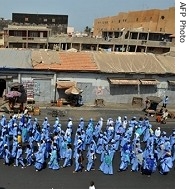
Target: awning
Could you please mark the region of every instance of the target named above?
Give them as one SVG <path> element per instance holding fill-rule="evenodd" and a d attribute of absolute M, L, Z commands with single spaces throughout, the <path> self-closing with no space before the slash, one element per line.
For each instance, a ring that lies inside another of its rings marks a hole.
<path fill-rule="evenodd" d="M 10 84 L 9 87 L 11 88 L 15 87 L 19 87 L 23 85 L 23 84 L 18 82 L 14 82 Z"/>
<path fill-rule="evenodd" d="M 141 79 L 140 81 L 142 85 L 157 85 L 159 82 L 157 80 L 153 79 Z"/>
<path fill-rule="evenodd" d="M 13 76 L 2 75 L 1 74 L 0 79 L 12 79 Z"/>
<path fill-rule="evenodd" d="M 60 89 L 65 89 L 69 88 L 73 86 L 76 86 L 76 82 L 72 81 L 57 81 L 57 88 Z"/>
<path fill-rule="evenodd" d="M 175 85 L 175 81 L 168 80 L 168 83 L 171 85 Z"/>
<path fill-rule="evenodd" d="M 127 79 L 116 79 L 108 78 L 108 79 L 112 85 L 136 85 L 140 84 L 140 81 L 139 80 Z"/>
<path fill-rule="evenodd" d="M 74 86 L 70 87 L 69 89 L 65 90 L 65 94 L 69 95 L 70 94 L 78 95 L 79 94 L 83 92 L 83 90 L 81 90 L 78 88 Z"/>
<path fill-rule="evenodd" d="M 156 96 L 147 96 L 149 97 L 145 97 L 152 102 L 158 103 L 162 102 L 162 99 L 160 97 Z"/>

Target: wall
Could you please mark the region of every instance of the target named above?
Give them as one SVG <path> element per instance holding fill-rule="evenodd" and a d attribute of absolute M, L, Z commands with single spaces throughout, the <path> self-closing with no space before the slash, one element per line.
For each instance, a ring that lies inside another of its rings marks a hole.
<path fill-rule="evenodd" d="M 0 48 L 3 47 L 4 47 L 4 32 L 0 32 Z"/>
<path fill-rule="evenodd" d="M 103 74 L 89 73 L 57 73 L 40 71 L 39 70 L 37 74 L 35 70 L 31 72 L 19 73 L 10 81 L 6 83 L 6 86 L 13 82 L 18 82 L 22 81 L 31 84 L 33 81 L 32 87 L 36 104 L 39 102 L 45 102 L 49 103 L 51 100 L 56 100 L 65 96 L 66 96 L 63 89 L 56 89 L 56 81 L 59 80 L 75 81 L 77 83 L 77 87 L 83 90 L 82 94 L 83 100 L 85 104 L 94 104 L 94 100 L 98 98 L 103 99 L 107 102 L 124 103 L 131 103 L 134 96 L 135 97 L 140 97 L 144 99 L 148 96 L 158 96 L 162 98 L 168 94 L 170 101 L 168 102 L 172 105 L 176 104 L 175 103 L 175 86 L 170 86 L 167 81 L 175 81 L 175 76 L 157 75 L 149 75 L 115 74 L 109 74 L 101 73 Z M 151 79 L 157 79 L 160 83 L 156 86 L 144 86 L 140 85 L 138 90 L 138 85 L 110 85 L 107 78 L 109 77 L 139 79 L 144 79 L 142 78 Z"/>
<path fill-rule="evenodd" d="M 127 85 L 126 86 L 118 85 L 110 86 L 109 82 L 108 82 L 107 78 L 112 77 L 121 77 L 132 78 L 137 79 L 137 78 L 141 79 L 146 77 L 143 75 L 127 75 L 129 76 L 122 74 L 105 74 L 83 73 L 66 73 L 62 74 L 60 72 L 57 76 L 58 81 L 59 80 L 65 80 L 76 81 L 77 83 L 77 87 L 78 87 L 83 90 L 82 94 L 84 103 L 91 103 L 93 104 L 95 99 L 97 98 L 101 98 L 105 100 L 106 102 L 127 103 L 131 103 L 134 96 L 137 97 L 141 97 L 144 99 L 148 96 L 160 96 L 162 99 L 167 94 L 170 98 L 170 103 L 175 103 L 175 91 L 168 90 L 168 84 L 167 80 L 175 80 L 174 76 L 168 77 L 156 76 L 152 76 L 152 78 L 156 79 L 161 82 L 159 83 L 157 87 L 153 86 L 140 86 L 140 91 L 144 93 L 142 94 L 138 94 L 138 90 L 137 86 L 133 86 Z M 56 93 L 57 98 L 62 97 L 58 95 L 64 95 L 62 90 L 62 94 L 57 92 Z M 151 79 L 151 77 L 148 78 Z"/>

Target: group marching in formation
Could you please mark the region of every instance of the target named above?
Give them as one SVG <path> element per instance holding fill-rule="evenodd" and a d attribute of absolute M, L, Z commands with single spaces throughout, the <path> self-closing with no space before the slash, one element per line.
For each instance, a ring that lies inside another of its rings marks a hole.
<path fill-rule="evenodd" d="M 170 133 L 163 132 L 159 126 L 154 131 L 148 117 L 141 117 L 138 119 L 134 117 L 128 120 L 127 116 L 122 117 L 118 116 L 116 120 L 109 118 L 104 122 L 102 117 L 96 123 L 92 118 L 87 122 L 81 117 L 75 129 L 71 118 L 66 122 L 65 126 L 60 122 L 59 117 L 56 117 L 54 122 L 51 126 L 46 116 L 40 125 L 38 119 L 34 118 L 30 115 L 27 116 L 23 114 L 19 117 L 13 115 L 8 120 L 4 114 L 0 119 L 0 159 L 2 159 L 4 165 L 26 168 L 28 166 L 34 166 L 36 171 L 41 171 L 46 168 L 57 170 L 73 166 L 73 173 L 77 173 L 83 170 L 87 172 L 95 170 L 95 165 L 105 174 L 111 175 L 114 173 L 113 164 L 114 157 L 116 153 L 119 153 L 120 159 L 120 164 L 118 165 L 117 172 L 120 172 L 128 170 L 134 172 L 139 172 L 150 177 L 151 174 L 157 171 L 163 175 L 167 175 L 174 165 L 175 157 L 175 132 L 174 128 Z"/>

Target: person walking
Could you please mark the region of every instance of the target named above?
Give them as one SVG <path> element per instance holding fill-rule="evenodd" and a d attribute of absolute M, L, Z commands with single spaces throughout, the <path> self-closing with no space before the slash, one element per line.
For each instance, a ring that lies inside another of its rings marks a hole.
<path fill-rule="evenodd" d="M 91 181 L 90 184 L 89 189 L 95 189 L 95 185 L 94 181 Z"/>
<path fill-rule="evenodd" d="M 49 170 L 50 169 L 55 170 L 59 170 L 60 166 L 58 160 L 57 151 L 57 147 L 55 146 L 53 146 L 53 148 L 51 152 L 50 159 L 48 163 Z"/>
<path fill-rule="evenodd" d="M 17 167 L 18 167 L 20 163 L 22 166 L 22 168 L 26 168 L 26 167 L 23 161 L 23 156 L 22 158 L 23 152 L 22 147 L 19 143 L 18 146 L 16 157 L 16 161 L 14 166 Z"/>

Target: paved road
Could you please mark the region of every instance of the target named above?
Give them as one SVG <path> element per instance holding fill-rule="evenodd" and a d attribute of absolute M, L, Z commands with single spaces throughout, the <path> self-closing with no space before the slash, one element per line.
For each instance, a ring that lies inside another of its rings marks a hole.
<path fill-rule="evenodd" d="M 87 189 L 91 180 L 94 180 L 96 188 L 97 189 L 153 189 L 151 188 L 158 189 L 162 188 L 167 189 L 175 189 L 175 168 L 166 176 L 161 175 L 157 172 L 155 173 L 149 178 L 140 174 L 140 172 L 135 173 L 128 170 L 124 172 L 119 173 L 117 172 L 118 168 L 120 162 L 119 153 L 116 153 L 113 163 L 114 169 L 114 175 L 105 175 L 101 172 L 97 170 L 100 164 L 98 157 L 95 163 L 95 171 L 87 172 L 84 171 L 79 173 L 73 174 L 74 167 L 67 168 L 56 171 L 51 170 L 47 168 L 39 172 L 35 172 L 34 167 L 28 167 L 25 169 L 4 166 L 2 160 L 0 160 L 0 189 L 67 189 Z M 61 122 L 63 127 L 66 127 L 66 122 L 70 116 L 73 120 L 74 126 L 74 132 L 78 125 L 77 125 L 81 116 L 87 121 L 92 117 L 96 122 L 101 116 L 105 120 L 110 117 L 115 119 L 119 116 L 124 117 L 122 116 L 127 115 L 129 119 L 133 116 L 139 117 L 144 116 L 144 112 L 133 110 L 107 110 L 101 109 L 89 110 L 81 109 L 77 110 L 67 109 L 64 117 L 60 117 Z M 161 125 L 155 122 L 155 118 L 150 116 L 150 120 L 152 124 L 154 129 L 159 125 L 161 129 L 165 131 L 169 134 L 175 128 L 175 124 L 174 120 L 168 120 L 168 123 L 165 125 Z M 50 123 L 54 123 L 55 118 L 50 116 L 49 112 L 52 112 L 48 109 L 43 109 L 40 116 L 36 116 L 41 123 L 44 117 L 48 116 Z"/>

